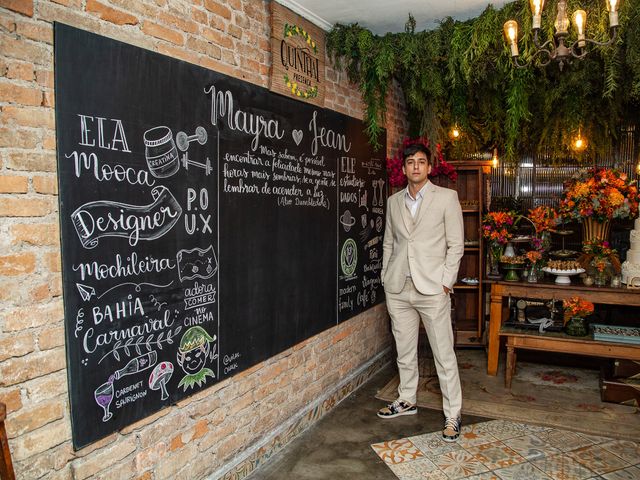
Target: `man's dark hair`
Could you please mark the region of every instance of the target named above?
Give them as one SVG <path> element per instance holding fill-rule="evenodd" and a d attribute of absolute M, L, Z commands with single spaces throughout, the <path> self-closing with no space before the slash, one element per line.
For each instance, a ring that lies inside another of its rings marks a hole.
<path fill-rule="evenodd" d="M 418 143 L 419 144 L 413 144 L 406 147 L 403 151 L 403 164 L 406 164 L 407 157 L 414 155 L 419 152 L 423 152 L 426 156 L 430 166 L 432 164 L 431 153 L 428 147 Z"/>

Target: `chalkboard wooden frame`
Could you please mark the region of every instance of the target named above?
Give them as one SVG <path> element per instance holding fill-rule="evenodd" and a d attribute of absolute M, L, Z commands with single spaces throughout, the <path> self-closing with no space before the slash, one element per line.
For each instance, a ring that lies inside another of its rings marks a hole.
<path fill-rule="evenodd" d="M 383 148 L 375 152 L 368 144 L 361 121 L 271 93 L 267 89 L 169 57 L 58 23 L 54 29 L 57 148 L 63 288 L 69 390 L 74 448 L 79 449 L 162 408 L 248 368 L 383 301 L 380 279 L 386 177 Z"/>

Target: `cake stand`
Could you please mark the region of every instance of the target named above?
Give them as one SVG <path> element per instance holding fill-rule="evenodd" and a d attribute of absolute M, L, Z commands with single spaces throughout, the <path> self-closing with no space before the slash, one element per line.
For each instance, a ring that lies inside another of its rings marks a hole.
<path fill-rule="evenodd" d="M 520 270 L 524 268 L 524 263 L 513 263 L 501 262 L 501 268 L 507 271 L 504 280 L 509 281 L 516 282 L 520 280 L 517 270 Z"/>
<path fill-rule="evenodd" d="M 569 270 L 560 270 L 546 267 L 542 269 L 543 271 L 551 274 L 556 275 L 555 283 L 565 285 L 571 284 L 570 276 L 576 275 L 585 272 L 585 270 L 581 268 Z"/>
<path fill-rule="evenodd" d="M 563 230 L 558 230 L 554 233 L 561 236 L 562 249 L 550 252 L 549 253 L 551 256 L 559 258 L 565 258 L 574 257 L 578 252 L 571 250 L 565 249 L 565 237 L 575 233 L 571 230 L 567 230 L 561 229 Z"/>

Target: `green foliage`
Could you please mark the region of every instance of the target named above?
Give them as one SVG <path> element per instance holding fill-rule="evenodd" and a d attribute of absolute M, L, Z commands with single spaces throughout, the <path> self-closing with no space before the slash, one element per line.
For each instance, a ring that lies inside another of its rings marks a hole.
<path fill-rule="evenodd" d="M 546 57 L 538 53 L 531 30 L 531 18 L 528 1 L 520 0 L 507 4 L 499 10 L 489 5 L 478 18 L 462 22 L 447 18 L 435 30 L 415 32 L 415 21 L 410 15 L 404 32 L 377 36 L 356 24 L 334 26 L 327 39 L 327 50 L 338 67 L 344 62 L 350 80 L 358 84 L 366 107 L 365 119 L 371 142 L 376 145 L 384 121 L 386 96 L 392 79 L 398 79 L 404 93 L 411 135 L 423 135 L 445 146 L 455 155 L 498 147 L 506 160 L 513 160 L 522 152 L 540 151 L 560 159 L 568 155 L 571 140 L 579 129 L 589 141 L 589 148 L 583 156 L 606 155 L 617 136 L 621 125 L 635 124 L 640 100 L 640 0 L 627 0 L 621 5 L 619 36 L 612 46 L 587 45 L 588 54 L 584 59 L 574 60 L 560 71 L 556 62 L 541 66 Z M 568 12 L 581 8 L 587 11 L 587 37 L 604 43 L 609 37 L 608 14 L 601 0 L 568 0 Z M 522 69 L 516 68 L 511 61 L 509 48 L 503 37 L 503 23 L 512 18 L 518 20 L 520 63 L 528 65 Z M 553 36 L 556 1 L 550 0 L 545 5 L 539 37 L 542 43 Z M 463 130 L 463 136 L 453 146 L 446 136 L 453 123 Z M 572 27 L 567 43 L 571 44 L 577 39 Z"/>

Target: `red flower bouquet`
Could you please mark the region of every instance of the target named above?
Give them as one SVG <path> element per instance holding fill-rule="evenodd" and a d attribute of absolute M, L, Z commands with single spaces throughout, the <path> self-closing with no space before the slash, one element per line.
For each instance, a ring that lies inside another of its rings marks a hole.
<path fill-rule="evenodd" d="M 392 187 L 403 187 L 407 184 L 407 180 L 402 170 L 403 164 L 403 152 L 406 147 L 416 144 L 420 144 L 429 148 L 430 141 L 424 137 L 412 138 L 405 138 L 401 146 L 398 150 L 395 156 L 391 158 L 387 158 L 387 170 L 389 178 L 389 182 Z M 441 175 L 447 176 L 452 181 L 456 181 L 457 177 L 457 173 L 454 167 L 445 161 L 443 157 L 440 144 L 436 144 L 436 163 L 432 168 L 429 177 L 435 177 Z"/>

